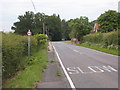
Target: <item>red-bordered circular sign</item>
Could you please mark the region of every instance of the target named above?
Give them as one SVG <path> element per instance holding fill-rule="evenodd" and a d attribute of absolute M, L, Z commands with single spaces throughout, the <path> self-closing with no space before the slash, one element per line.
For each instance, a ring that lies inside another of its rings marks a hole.
<path fill-rule="evenodd" d="M 30 30 L 28 30 L 27 34 L 29 37 L 32 33 Z"/>

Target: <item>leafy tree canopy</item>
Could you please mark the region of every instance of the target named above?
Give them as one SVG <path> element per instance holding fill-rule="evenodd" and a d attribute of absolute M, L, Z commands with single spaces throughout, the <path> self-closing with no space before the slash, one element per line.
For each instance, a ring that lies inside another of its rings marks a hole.
<path fill-rule="evenodd" d="M 97 20 L 90 22 L 89 21 L 88 17 L 82 16 L 79 18 L 71 19 L 67 21 L 66 21 L 63 19 L 62 21 L 59 15 L 54 14 L 50 16 L 46 15 L 43 13 L 38 13 L 34 14 L 33 12 L 29 11 L 24 13 L 26 14 L 18 16 L 18 21 L 13 24 L 12 29 L 16 31 L 14 32 L 21 35 L 26 35 L 27 31 L 30 30 L 31 30 L 33 35 L 38 34 L 47 34 L 51 40 L 62 40 L 62 38 L 68 40 L 73 38 L 77 38 L 80 41 L 84 35 L 91 33 L 94 27 L 95 22 L 100 24 L 100 32 L 109 32 L 111 31 L 120 29 L 120 26 L 118 24 L 120 23 L 120 19 L 117 18 L 120 18 L 120 13 L 117 12 L 113 10 L 110 10 L 100 15 Z"/>
<path fill-rule="evenodd" d="M 79 41 L 83 36 L 84 35 L 85 35 L 89 33 L 90 33 L 90 32 L 92 29 L 91 24 L 90 26 L 89 19 L 86 17 L 79 17 L 81 18 L 72 19 L 68 21 L 68 24 L 71 30 L 70 35 L 71 38 L 77 38 Z"/>
<path fill-rule="evenodd" d="M 110 10 L 102 14 L 98 17 L 97 21 L 100 25 L 100 32 L 105 32 L 103 33 L 109 32 L 115 30 L 119 29 L 118 28 L 118 22 L 120 22 L 120 20 L 118 20 L 118 12 L 117 12 L 113 10 Z"/>
<path fill-rule="evenodd" d="M 10 28 L 16 31 L 14 32 L 21 35 L 26 35 L 27 31 L 30 30 L 32 31 L 32 34 L 42 34 L 44 33 L 49 35 L 49 38 L 50 36 L 52 40 L 61 40 L 62 37 L 61 32 L 61 20 L 59 14 L 58 16 L 54 14 L 50 16 L 46 15 L 43 13 L 38 13 L 34 14 L 33 12 L 28 11 L 27 13 L 26 11 L 24 15 L 20 15 L 18 18 L 19 21 L 14 23 L 14 25 Z"/>

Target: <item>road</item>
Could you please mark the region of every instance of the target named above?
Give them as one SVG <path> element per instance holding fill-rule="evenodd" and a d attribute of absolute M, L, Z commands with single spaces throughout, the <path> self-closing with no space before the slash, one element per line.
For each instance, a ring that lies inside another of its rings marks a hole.
<path fill-rule="evenodd" d="M 68 79 L 69 82 L 72 83 L 75 88 L 118 88 L 118 56 L 105 53 L 91 49 L 90 49 L 83 47 L 77 46 L 70 44 L 68 44 L 64 42 L 52 42 L 52 44 L 55 50 L 58 54 L 58 57 L 61 61 L 66 72 L 67 72 L 68 76 L 66 75 Z"/>

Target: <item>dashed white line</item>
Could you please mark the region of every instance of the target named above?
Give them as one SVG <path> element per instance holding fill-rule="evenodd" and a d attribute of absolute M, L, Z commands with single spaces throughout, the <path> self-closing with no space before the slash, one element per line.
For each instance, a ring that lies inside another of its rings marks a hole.
<path fill-rule="evenodd" d="M 72 50 L 80 54 L 84 54 L 76 50 Z"/>
<path fill-rule="evenodd" d="M 118 57 L 120 57 L 118 55 L 114 55 L 100 51 L 93 49 L 80 46 L 72 45 L 74 47 L 81 48 L 79 47 L 83 48 L 93 51 L 97 52 L 99 55 L 99 53 L 104 54 L 109 56 Z M 80 54 L 82 54 L 81 52 Z"/>
<path fill-rule="evenodd" d="M 76 90 L 75 85 L 74 85 L 72 80 L 66 70 L 59 56 L 59 55 L 54 46 L 53 47 L 55 51 L 59 61 L 64 72 L 68 80 L 70 85 L 73 90 Z"/>
<path fill-rule="evenodd" d="M 80 51 L 74 50 L 72 51 L 78 52 Z"/>

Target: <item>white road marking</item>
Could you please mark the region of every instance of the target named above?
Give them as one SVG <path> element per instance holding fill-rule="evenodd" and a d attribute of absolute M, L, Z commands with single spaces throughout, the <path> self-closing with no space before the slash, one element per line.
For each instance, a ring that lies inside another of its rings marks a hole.
<path fill-rule="evenodd" d="M 120 57 L 116 55 L 114 55 L 107 53 L 100 51 L 93 49 L 84 47 L 85 49 L 89 49 L 89 50 L 97 52 L 99 55 L 99 53 L 111 56 L 116 57 Z"/>
<path fill-rule="evenodd" d="M 72 51 L 78 52 L 80 51 L 74 50 Z"/>
<path fill-rule="evenodd" d="M 69 72 L 69 74 L 79 74 L 79 71 L 74 67 L 68 67 L 67 69 Z"/>
<path fill-rule="evenodd" d="M 119 57 L 116 55 L 114 55 L 107 53 L 101 51 L 97 51 L 95 52 L 99 53 L 111 56 L 115 57 Z"/>
<path fill-rule="evenodd" d="M 87 69 L 87 72 L 79 67 L 68 67 L 67 70 L 69 73 L 70 74 L 79 74 L 81 72 L 83 74 L 87 74 L 98 73 L 111 72 L 119 72 L 117 70 L 110 66 L 89 66 L 85 68 L 90 70 L 89 72 Z"/>
<path fill-rule="evenodd" d="M 71 74 L 79 74 L 81 71 L 82 74 L 93 73 L 95 72 L 85 72 L 79 67 L 70 67 L 68 68 L 67 69 L 70 75 Z"/>
<path fill-rule="evenodd" d="M 85 73 L 78 67 L 77 68 L 81 73 Z"/>
<path fill-rule="evenodd" d="M 96 66 L 89 66 L 88 68 L 94 72 L 98 72 L 96 73 L 100 72 L 104 72 L 105 71 L 101 69 Z M 95 68 L 99 70 L 99 71 L 94 70 L 93 68 Z"/>
<path fill-rule="evenodd" d="M 93 68 L 89 67 L 88 68 L 94 72 L 96 72 Z"/>
<path fill-rule="evenodd" d="M 62 68 L 68 80 L 70 85 L 73 90 L 76 90 L 75 85 L 74 85 L 72 80 L 66 70 L 59 56 L 59 55 L 54 46 L 53 47 L 54 49 L 58 58 Z"/>
<path fill-rule="evenodd" d="M 84 54 L 76 50 L 72 50 L 80 54 Z"/>
<path fill-rule="evenodd" d="M 118 72 L 119 71 L 115 69 L 111 66 L 102 66 L 101 68 L 109 72 L 114 71 L 114 72 Z"/>
<path fill-rule="evenodd" d="M 77 49 L 78 48 L 82 48 L 89 49 L 89 50 L 97 52 L 99 55 L 99 53 L 111 56 L 116 57 L 120 57 L 118 55 L 114 55 L 100 51 L 93 49 L 80 46 L 78 46 L 71 44 L 73 45 L 69 44 L 70 45 L 72 46 L 69 48 L 74 47 Z"/>

